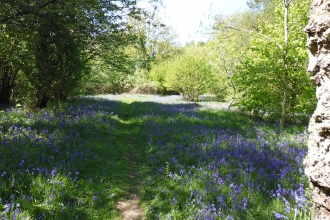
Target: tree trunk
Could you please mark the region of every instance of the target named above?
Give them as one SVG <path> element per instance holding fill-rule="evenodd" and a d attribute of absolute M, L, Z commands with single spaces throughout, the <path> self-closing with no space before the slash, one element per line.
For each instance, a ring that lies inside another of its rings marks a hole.
<path fill-rule="evenodd" d="M 313 219 L 330 219 L 330 133 L 330 52 L 330 0 L 313 0 L 311 8 L 311 13 L 309 18 L 309 22 L 305 30 L 308 35 L 307 45 L 309 50 L 309 65 L 308 70 L 313 73 L 312 79 L 316 84 L 316 94 L 318 101 L 316 109 L 309 123 L 309 131 L 308 154 L 304 160 L 304 164 L 306 167 L 305 172 L 308 178 L 313 195 L 314 209 Z"/>
<path fill-rule="evenodd" d="M 296 89 L 297 86 L 295 81 L 292 81 L 291 85 L 292 87 L 290 97 L 289 107 L 290 113 L 290 120 L 292 124 L 296 123 L 296 110 L 295 112 L 297 97 L 296 91 L 297 87 Z"/>
<path fill-rule="evenodd" d="M 20 68 L 10 66 L 6 64 L 0 64 L 0 104 L 9 104 L 12 93 L 12 90 L 15 86 L 15 82 L 19 69 Z"/>
<path fill-rule="evenodd" d="M 288 89 L 288 85 L 287 85 L 289 80 L 288 79 L 288 74 L 286 71 L 284 78 L 284 83 L 282 104 L 282 109 L 280 122 L 280 126 L 283 127 L 285 126 L 285 122 L 287 111 L 287 105 Z M 286 67 L 286 64 L 285 65 Z"/>
<path fill-rule="evenodd" d="M 1 79 L 0 86 L 0 104 L 9 104 L 11 93 L 11 89 L 9 75 L 9 67 L 7 66 L 0 68 L 1 72 L 0 73 L 0 81 Z"/>
<path fill-rule="evenodd" d="M 46 108 L 47 106 L 47 104 L 49 100 L 49 98 L 45 96 L 44 96 L 39 100 L 38 105 L 37 107 L 42 108 Z"/>
<path fill-rule="evenodd" d="M 292 0 L 283 0 L 284 6 L 284 42 L 285 44 L 283 49 L 283 55 L 284 75 L 284 81 L 282 105 L 282 109 L 280 123 L 281 127 L 285 127 L 285 123 L 287 108 L 288 87 L 289 80 L 288 67 L 287 53 L 289 42 L 289 36 L 288 23 L 289 7 Z"/>

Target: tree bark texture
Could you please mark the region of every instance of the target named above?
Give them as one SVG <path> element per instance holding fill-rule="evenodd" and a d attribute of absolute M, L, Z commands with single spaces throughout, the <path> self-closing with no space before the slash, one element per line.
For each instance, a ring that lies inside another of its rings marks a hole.
<path fill-rule="evenodd" d="M 308 154 L 304 160 L 304 164 L 306 168 L 305 172 L 308 177 L 314 203 L 314 210 L 313 219 L 330 219 L 330 139 L 330 0 L 313 0 L 311 7 L 311 11 L 308 24 L 305 29 L 307 36 L 307 45 L 309 52 L 309 65 L 308 70 L 313 73 L 312 79 L 316 84 L 316 96 L 318 101 L 316 109 L 309 123 L 309 131 Z"/>

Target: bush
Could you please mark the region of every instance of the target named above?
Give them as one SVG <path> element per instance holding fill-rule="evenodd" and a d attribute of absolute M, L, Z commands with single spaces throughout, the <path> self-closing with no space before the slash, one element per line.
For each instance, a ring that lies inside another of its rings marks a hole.
<path fill-rule="evenodd" d="M 214 100 L 221 102 L 225 101 L 225 100 L 229 93 L 228 86 L 223 83 L 227 81 L 227 79 L 222 75 L 218 74 L 214 74 L 213 76 L 213 80 L 209 82 L 209 84 L 207 88 L 207 92 L 214 95 Z"/>
<path fill-rule="evenodd" d="M 149 73 L 149 78 L 156 83 L 158 93 L 162 94 L 166 94 L 170 91 L 166 88 L 165 84 L 165 80 L 166 76 L 169 72 L 170 66 L 171 66 L 170 62 L 166 61 L 155 65 L 153 65 Z"/>
<path fill-rule="evenodd" d="M 167 89 L 176 91 L 180 93 L 183 97 L 191 101 L 196 100 L 200 97 L 199 96 L 207 91 L 207 87 L 213 79 L 212 70 L 211 66 L 206 58 L 194 53 L 187 53 L 178 57 L 173 61 L 168 73 L 165 78 L 165 84 L 164 84 Z"/>
<path fill-rule="evenodd" d="M 132 94 L 155 94 L 153 95 L 157 94 L 157 87 L 155 83 L 144 83 L 140 85 L 138 85 L 128 93 Z"/>

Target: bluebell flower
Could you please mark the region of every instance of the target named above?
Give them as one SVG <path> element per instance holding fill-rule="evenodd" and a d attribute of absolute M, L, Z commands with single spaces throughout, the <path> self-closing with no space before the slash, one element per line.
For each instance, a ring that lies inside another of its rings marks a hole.
<path fill-rule="evenodd" d="M 226 218 L 226 220 L 235 220 L 235 219 L 232 215 L 228 215 Z"/>
<path fill-rule="evenodd" d="M 5 204 L 5 209 L 4 213 L 9 213 L 11 209 L 11 205 L 9 204 Z"/>
<path fill-rule="evenodd" d="M 39 220 L 43 219 L 45 217 L 45 213 L 41 213 L 43 214 L 39 215 Z"/>
<path fill-rule="evenodd" d="M 51 194 L 49 198 L 51 201 L 54 197 L 54 193 L 55 189 L 52 189 L 52 190 Z"/>
<path fill-rule="evenodd" d="M 290 204 L 285 198 L 286 197 L 282 197 L 283 200 L 286 213 L 289 213 L 291 209 Z"/>
<path fill-rule="evenodd" d="M 2 172 L 1 177 L 4 177 L 6 175 L 6 171 L 3 171 L 3 174 Z"/>
<path fill-rule="evenodd" d="M 248 200 L 245 196 L 243 199 L 243 210 L 246 210 L 248 206 Z"/>
<path fill-rule="evenodd" d="M 275 213 L 274 211 L 275 219 L 283 219 L 288 220 L 290 219 L 286 216 L 276 212 Z"/>
<path fill-rule="evenodd" d="M 178 202 L 177 201 L 174 197 L 172 200 L 172 204 L 174 205 Z"/>

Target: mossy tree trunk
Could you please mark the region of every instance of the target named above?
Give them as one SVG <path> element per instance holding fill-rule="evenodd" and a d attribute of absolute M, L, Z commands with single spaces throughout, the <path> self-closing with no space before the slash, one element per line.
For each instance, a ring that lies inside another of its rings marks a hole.
<path fill-rule="evenodd" d="M 306 167 L 305 171 L 308 177 L 313 196 L 314 206 L 314 210 L 313 219 L 330 219 L 330 133 L 330 0 L 313 0 L 311 7 L 311 11 L 308 24 L 305 30 L 307 34 L 307 44 L 309 51 L 309 65 L 308 70 L 314 75 L 310 78 L 316 83 L 316 94 L 318 102 L 316 109 L 309 123 L 309 131 L 308 154 L 304 161 Z"/>

